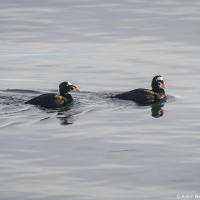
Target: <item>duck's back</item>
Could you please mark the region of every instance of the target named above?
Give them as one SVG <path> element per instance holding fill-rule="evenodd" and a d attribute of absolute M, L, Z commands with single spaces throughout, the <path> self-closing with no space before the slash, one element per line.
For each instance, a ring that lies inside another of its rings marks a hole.
<path fill-rule="evenodd" d="M 49 93 L 47 94 L 43 94 L 30 100 L 25 103 L 28 104 L 37 105 L 47 108 L 58 108 L 63 106 L 72 101 L 71 95 L 67 98 L 68 97 L 64 97 L 53 93 Z"/>
<path fill-rule="evenodd" d="M 155 92 L 154 92 L 151 90 L 140 88 L 141 89 L 130 90 L 132 91 L 122 93 L 115 96 L 115 98 L 117 98 L 125 100 L 130 100 L 134 101 L 138 103 L 144 104 L 148 104 L 152 103 L 156 101 L 156 97 Z"/>

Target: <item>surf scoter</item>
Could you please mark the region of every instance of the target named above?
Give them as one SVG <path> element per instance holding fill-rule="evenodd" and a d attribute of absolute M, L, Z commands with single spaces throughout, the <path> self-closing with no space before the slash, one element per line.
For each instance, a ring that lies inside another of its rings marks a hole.
<path fill-rule="evenodd" d="M 38 105 L 47 108 L 59 108 L 64 106 L 71 102 L 72 102 L 73 98 L 72 97 L 68 92 L 72 90 L 76 90 L 74 91 L 78 92 L 82 91 L 71 83 L 69 82 L 62 82 L 59 86 L 59 94 L 50 93 L 44 94 L 41 95 L 30 100 L 25 103 L 27 104 Z"/>
<path fill-rule="evenodd" d="M 119 94 L 113 97 L 125 100 L 132 100 L 139 104 L 150 104 L 154 103 L 158 101 L 166 98 L 165 92 L 163 88 L 166 88 L 166 86 L 162 76 L 160 75 L 156 75 L 152 80 L 151 87 L 152 85 L 152 90 L 146 89 L 141 88 Z"/>

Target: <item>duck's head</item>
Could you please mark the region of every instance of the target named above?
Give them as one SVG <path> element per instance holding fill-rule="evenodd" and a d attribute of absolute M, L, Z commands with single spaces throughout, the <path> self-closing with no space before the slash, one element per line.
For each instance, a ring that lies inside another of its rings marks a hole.
<path fill-rule="evenodd" d="M 72 84 L 73 83 L 67 82 L 63 82 L 59 85 L 59 89 L 60 95 L 64 95 L 70 91 L 75 90 L 77 92 L 81 92 L 81 90 L 77 87 Z"/>
<path fill-rule="evenodd" d="M 152 85 L 152 90 L 156 92 L 163 88 L 167 88 L 166 87 L 163 77 L 160 75 L 156 75 L 152 80 L 151 87 Z"/>

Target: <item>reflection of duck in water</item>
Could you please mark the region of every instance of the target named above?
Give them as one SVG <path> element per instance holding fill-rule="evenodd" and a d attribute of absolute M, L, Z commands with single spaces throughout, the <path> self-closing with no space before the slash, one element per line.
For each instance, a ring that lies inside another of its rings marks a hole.
<path fill-rule="evenodd" d="M 161 109 L 164 107 L 165 99 L 161 100 L 159 102 L 152 104 L 151 103 L 151 107 L 152 117 L 157 118 L 158 118 L 164 115 L 164 109 Z"/>
<path fill-rule="evenodd" d="M 47 108 L 59 108 L 67 105 L 67 104 L 72 102 L 73 100 L 72 96 L 68 93 L 69 91 L 74 90 L 77 92 L 80 92 L 80 89 L 79 89 L 75 86 L 69 82 L 62 82 L 59 86 L 59 94 L 50 93 L 44 94 L 41 95 L 30 100 L 26 102 L 26 104 L 30 104 L 37 105 Z"/>
<path fill-rule="evenodd" d="M 163 88 L 166 88 L 166 86 L 162 76 L 160 75 L 156 75 L 152 80 L 151 87 L 152 85 L 152 90 L 146 89 L 141 89 L 143 88 L 133 90 L 131 91 L 122 93 L 115 96 L 113 97 L 116 98 L 117 98 L 125 100 L 130 100 L 134 101 L 139 104 L 151 104 L 157 102 L 166 98 L 165 92 Z"/>
<path fill-rule="evenodd" d="M 72 123 L 74 122 L 73 115 L 65 113 L 66 112 L 59 112 L 57 113 L 57 117 L 60 121 L 60 124 L 63 125 L 69 125 L 74 124 Z"/>

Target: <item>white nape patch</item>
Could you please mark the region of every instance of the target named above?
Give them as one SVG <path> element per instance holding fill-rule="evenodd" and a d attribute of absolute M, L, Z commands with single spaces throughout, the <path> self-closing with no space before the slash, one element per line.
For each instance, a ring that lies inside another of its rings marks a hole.
<path fill-rule="evenodd" d="M 72 83 L 68 82 L 68 84 L 69 86 L 74 85 Z"/>
<path fill-rule="evenodd" d="M 155 80 L 159 81 L 163 81 L 164 80 L 163 77 L 160 76 Z"/>

